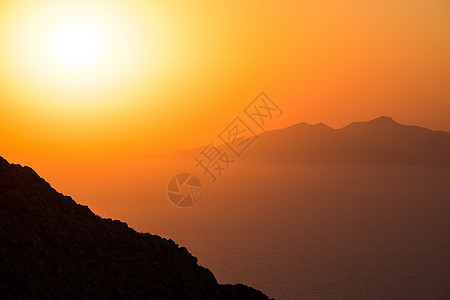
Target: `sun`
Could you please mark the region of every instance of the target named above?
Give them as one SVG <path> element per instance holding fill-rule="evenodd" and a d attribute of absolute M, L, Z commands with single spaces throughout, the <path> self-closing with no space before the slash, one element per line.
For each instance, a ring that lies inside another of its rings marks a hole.
<path fill-rule="evenodd" d="M 93 20 L 88 20 L 80 18 L 65 21 L 49 32 L 47 37 L 48 53 L 50 58 L 56 63 L 64 67 L 71 69 L 85 69 L 101 63 L 101 61 L 107 57 L 108 48 L 112 47 L 111 42 L 107 40 L 107 33 Z"/>
<path fill-rule="evenodd" d="M 141 90 L 147 83 L 146 79 L 156 77 L 162 54 L 168 52 L 161 48 L 161 34 L 156 30 L 161 28 L 142 3 L 113 0 L 69 0 L 65 1 L 49 0 L 36 1 L 28 0 L 7 1 L 0 13 L 0 63 L 1 67 L 0 80 L 16 98 L 15 105 L 24 107 L 32 111 L 45 111 L 51 114 L 74 115 L 87 112 L 104 113 L 111 110 L 123 110 L 130 105 L 133 95 L 141 95 Z"/>
<path fill-rule="evenodd" d="M 105 4 L 99 6 L 69 2 L 70 4 L 63 4 L 50 6 L 44 11 L 35 13 L 34 19 L 22 34 L 24 42 L 33 47 L 34 51 L 27 50 L 25 54 L 29 59 L 28 65 L 39 64 L 40 70 L 44 67 L 53 72 L 53 76 L 64 77 L 73 82 L 73 76 L 77 75 L 76 82 L 83 78 L 91 80 L 101 77 L 107 77 L 119 70 L 115 66 L 122 64 L 121 68 L 130 63 L 132 56 L 130 50 L 136 46 L 135 41 L 131 39 L 134 28 L 130 28 L 130 20 L 116 9 Z M 23 49 L 28 49 L 23 45 Z"/>

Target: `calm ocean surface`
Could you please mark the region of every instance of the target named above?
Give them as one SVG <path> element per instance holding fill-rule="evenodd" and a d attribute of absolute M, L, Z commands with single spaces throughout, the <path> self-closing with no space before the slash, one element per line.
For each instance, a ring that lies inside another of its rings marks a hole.
<path fill-rule="evenodd" d="M 238 164 L 215 183 L 208 183 L 207 177 L 200 177 L 204 186 L 203 196 L 195 206 L 187 209 L 175 208 L 167 199 L 164 188 L 174 171 L 169 167 L 164 174 L 158 174 L 160 181 L 143 177 L 141 182 L 130 182 L 122 195 L 115 191 L 114 195 L 105 188 L 105 199 L 117 199 L 113 210 L 96 211 L 102 215 L 123 220 L 135 229 L 173 239 L 199 259 L 199 263 L 212 271 L 220 283 L 243 283 L 262 291 L 276 299 L 450 299 L 450 168 L 306 165 L 262 165 Z M 142 167 L 143 172 L 148 172 L 146 167 Z"/>

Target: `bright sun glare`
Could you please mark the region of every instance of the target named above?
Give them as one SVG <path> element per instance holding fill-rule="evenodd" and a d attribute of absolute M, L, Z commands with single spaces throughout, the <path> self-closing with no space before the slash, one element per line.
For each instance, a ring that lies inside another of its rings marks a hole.
<path fill-rule="evenodd" d="M 98 110 L 126 104 L 123 99 L 128 95 L 127 100 L 149 71 L 157 69 L 155 63 L 158 59 L 155 53 L 156 35 L 147 13 L 143 13 L 140 6 L 126 1 L 104 0 L 68 0 L 64 1 L 50 0 L 35 1 L 29 0 L 18 0 L 10 2 L 0 14 L 0 58 L 6 58 L 0 61 L 4 70 L 11 70 L 7 77 L 11 80 L 10 88 L 24 99 L 23 106 L 34 106 L 40 109 L 77 111 L 77 109 Z"/>
<path fill-rule="evenodd" d="M 88 68 L 100 62 L 105 57 L 108 50 L 108 44 L 105 38 L 106 34 L 101 30 L 100 26 L 91 21 L 74 19 L 66 21 L 50 32 L 48 38 L 48 49 L 50 56 L 58 63 L 68 68 Z"/>

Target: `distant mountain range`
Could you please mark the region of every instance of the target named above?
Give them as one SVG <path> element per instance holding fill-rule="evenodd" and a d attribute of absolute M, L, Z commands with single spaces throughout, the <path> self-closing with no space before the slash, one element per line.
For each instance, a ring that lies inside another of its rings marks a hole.
<path fill-rule="evenodd" d="M 57 192 L 30 168 L 10 164 L 0 156 L 0 299 L 224 299 L 269 299 L 263 293 L 243 285 L 219 285 L 214 276 L 209 270 L 198 265 L 197 260 L 183 247 L 170 240 L 146 233 L 138 233 L 120 221 L 100 218 L 90 211 L 88 207 L 79 205 L 70 198 Z"/>
<path fill-rule="evenodd" d="M 305 123 L 300 123 L 283 129 L 271 131 L 261 134 L 254 144 L 249 147 L 243 154 L 242 161 L 277 162 L 290 162 L 332 164 L 373 165 L 410 165 L 423 166 L 450 167 L 450 133 L 441 131 L 433 131 L 422 127 L 399 124 L 389 117 L 383 116 L 367 122 L 354 122 L 340 129 L 333 129 L 322 123 L 313 125 Z M 181 159 L 187 158 L 191 159 L 197 153 L 201 151 L 202 147 L 178 151 L 166 156 Z M 222 149 L 230 151 L 224 145 Z"/>

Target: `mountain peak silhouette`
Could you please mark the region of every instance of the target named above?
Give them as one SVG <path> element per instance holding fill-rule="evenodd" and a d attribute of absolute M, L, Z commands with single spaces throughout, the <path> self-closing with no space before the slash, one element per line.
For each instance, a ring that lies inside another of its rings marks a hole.
<path fill-rule="evenodd" d="M 392 117 L 386 116 L 381 116 L 377 118 L 376 118 L 367 122 L 372 123 L 382 123 L 386 124 L 387 123 L 394 124 L 398 124 Z"/>
<path fill-rule="evenodd" d="M 405 126 L 396 122 L 392 117 L 386 116 L 380 116 L 380 117 L 367 121 L 365 121 L 353 122 L 342 128 L 340 129 L 345 130 L 357 128 L 380 128 L 389 129 L 387 130 L 394 128 L 398 126 Z"/>
<path fill-rule="evenodd" d="M 338 164 L 361 165 L 400 165 L 446 167 L 450 167 L 450 133 L 442 131 L 435 131 L 425 128 L 397 123 L 394 119 L 388 116 L 382 116 L 368 121 L 353 122 L 339 129 L 334 129 L 323 123 L 312 124 L 301 122 L 284 128 L 266 132 L 260 135 L 254 146 L 248 148 L 242 157 L 243 161 L 298 163 Z M 198 147 L 193 149 L 182 150 L 166 155 L 160 155 L 166 159 L 190 160 L 204 148 Z M 227 151 L 226 145 L 222 148 Z"/>
<path fill-rule="evenodd" d="M 211 272 L 197 264 L 197 259 L 173 241 L 155 235 L 139 233 L 130 228 L 124 223 L 117 220 L 103 219 L 91 212 L 87 206 L 79 205 L 69 197 L 61 194 L 56 191 L 30 168 L 10 164 L 0 156 L 0 294 L 2 299 L 32 299 L 36 298 L 55 299 L 63 298 L 139 299 L 269 299 L 263 293 L 243 285 L 219 285 Z"/>
<path fill-rule="evenodd" d="M 439 131 L 433 131 L 425 128 L 400 124 L 390 117 L 382 116 L 369 121 L 354 122 L 340 129 L 333 129 L 322 123 L 312 125 L 303 122 L 286 128 L 268 132 L 261 135 L 257 146 L 251 147 L 245 155 L 246 160 L 316 163 L 377 165 L 413 165 L 445 167 L 450 167 L 450 133 Z"/>

